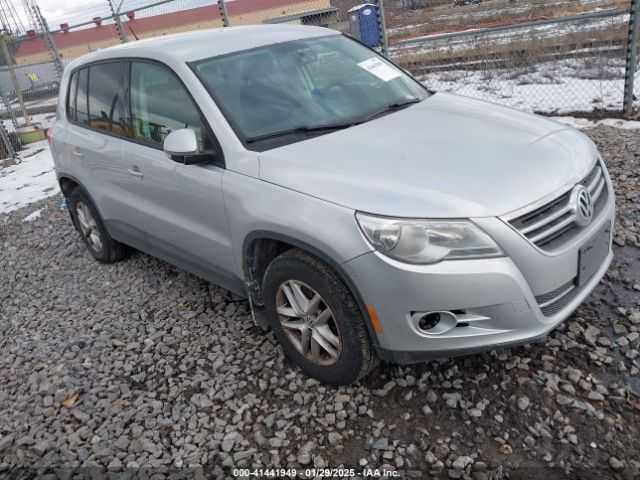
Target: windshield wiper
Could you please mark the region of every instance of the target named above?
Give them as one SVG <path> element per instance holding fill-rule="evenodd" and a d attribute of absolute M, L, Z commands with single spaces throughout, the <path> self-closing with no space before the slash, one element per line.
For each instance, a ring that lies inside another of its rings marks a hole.
<path fill-rule="evenodd" d="M 345 129 L 358 124 L 359 122 L 351 122 L 347 123 L 341 123 L 311 126 L 300 126 L 289 129 L 268 133 L 247 138 L 246 143 L 252 143 L 264 140 L 300 133 L 311 133 L 327 131 L 331 131 Z"/>
<path fill-rule="evenodd" d="M 424 99 L 415 97 L 388 105 L 381 109 L 367 116 L 363 119 L 349 122 L 311 126 L 300 126 L 278 131 L 263 134 L 247 138 L 245 143 L 253 143 L 261 141 L 285 136 L 289 135 L 311 133 L 339 130 L 348 128 L 368 121 L 387 113 L 399 110 L 413 104 L 421 102 Z"/>
<path fill-rule="evenodd" d="M 417 103 L 422 102 L 423 98 L 414 97 L 403 101 L 397 102 L 390 104 L 379 110 L 368 115 L 364 120 L 365 122 L 373 119 L 388 113 L 394 112 L 411 105 Z"/>

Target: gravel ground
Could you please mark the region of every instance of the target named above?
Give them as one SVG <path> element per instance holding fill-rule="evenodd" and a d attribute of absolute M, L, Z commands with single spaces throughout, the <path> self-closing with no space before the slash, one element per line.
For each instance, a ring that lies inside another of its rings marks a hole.
<path fill-rule="evenodd" d="M 407 367 L 382 365 L 358 385 L 340 388 L 327 387 L 305 377 L 285 361 L 272 336 L 253 326 L 246 301 L 158 260 L 139 253 L 119 264 L 106 266 L 96 263 L 82 246 L 57 196 L 0 218 L 0 477 L 16 478 L 55 473 L 65 476 L 125 472 L 153 478 L 198 472 L 211 477 L 231 476 L 233 467 L 332 468 L 347 466 L 357 469 L 383 467 L 403 477 L 498 478 L 638 478 L 640 474 L 640 339 L 640 134 L 601 126 L 586 132 L 600 145 L 616 185 L 618 212 L 614 265 L 589 300 L 542 344 Z M 41 217 L 26 223 L 22 218 L 42 207 Z"/>

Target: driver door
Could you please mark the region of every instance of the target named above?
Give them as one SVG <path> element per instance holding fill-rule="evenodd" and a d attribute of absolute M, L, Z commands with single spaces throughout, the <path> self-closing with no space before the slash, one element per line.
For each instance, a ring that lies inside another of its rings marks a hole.
<path fill-rule="evenodd" d="M 149 252 L 230 289 L 234 289 L 235 278 L 235 265 L 224 208 L 222 184 L 225 171 L 222 159 L 222 152 L 204 118 L 183 83 L 168 67 L 155 62 L 135 61 L 130 64 L 128 105 L 132 141 L 126 143 L 123 153 L 124 162 L 133 184 L 137 209 Z M 208 164 L 188 165 L 171 160 L 163 151 L 163 141 L 170 132 L 182 128 L 193 128 L 204 148 L 217 146 L 217 158 Z"/>

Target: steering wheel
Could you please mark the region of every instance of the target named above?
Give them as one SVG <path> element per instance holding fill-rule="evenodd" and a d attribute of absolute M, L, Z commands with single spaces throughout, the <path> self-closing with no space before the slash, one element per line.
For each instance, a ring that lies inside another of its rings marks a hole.
<path fill-rule="evenodd" d="M 246 119 L 256 126 L 261 126 L 267 121 L 271 123 L 276 123 L 283 119 L 290 117 L 293 110 L 304 108 L 304 103 L 287 92 L 283 89 L 268 85 L 261 85 L 258 87 L 251 85 L 246 88 L 242 95 L 243 108 Z"/>

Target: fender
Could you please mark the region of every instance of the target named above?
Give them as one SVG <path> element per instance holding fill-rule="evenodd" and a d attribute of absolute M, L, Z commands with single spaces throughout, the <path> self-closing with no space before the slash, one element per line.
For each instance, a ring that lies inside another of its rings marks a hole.
<path fill-rule="evenodd" d="M 364 302 L 354 282 L 342 268 L 340 263 L 335 260 L 320 249 L 312 245 L 289 236 L 270 231 L 261 230 L 257 230 L 249 233 L 244 239 L 242 249 L 242 264 L 243 272 L 247 281 L 247 288 L 252 311 L 262 308 L 255 305 L 262 303 L 261 297 L 262 295 L 261 288 L 252 277 L 250 269 L 251 263 L 251 253 L 248 248 L 252 242 L 259 239 L 266 239 L 280 241 L 309 252 L 330 266 L 337 274 L 339 278 L 343 281 L 354 298 L 367 327 L 369 337 L 373 345 L 377 348 L 379 344 L 377 335 L 373 328 L 371 321 Z"/>
<path fill-rule="evenodd" d="M 59 185 L 64 197 L 67 202 L 67 209 L 71 218 L 74 228 L 79 231 L 79 227 L 77 221 L 68 205 L 68 194 L 64 191 L 62 179 L 67 179 L 73 182 L 79 186 L 89 198 L 91 202 L 97 210 L 96 203 L 86 187 L 74 176 L 70 174 L 64 173 L 60 173 L 57 177 Z"/>

